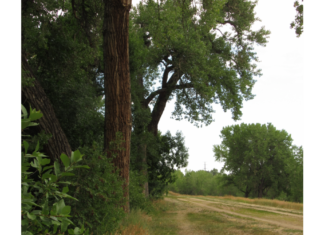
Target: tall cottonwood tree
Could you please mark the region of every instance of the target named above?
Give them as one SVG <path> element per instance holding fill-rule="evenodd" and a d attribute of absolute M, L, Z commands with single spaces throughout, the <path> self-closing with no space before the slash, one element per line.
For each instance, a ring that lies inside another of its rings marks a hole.
<path fill-rule="evenodd" d="M 56 116 L 52 105 L 40 83 L 35 78 L 27 61 L 24 55 L 22 57 L 22 71 L 27 80 L 28 79 L 33 80 L 29 86 L 23 87 L 22 92 L 22 103 L 30 105 L 31 107 L 41 111 L 43 114 L 43 118 L 39 120 L 39 128 L 47 134 L 51 134 L 51 138 L 48 140 L 48 144 L 45 147 L 45 151 L 52 161 L 58 160 L 60 155 L 64 152 L 67 156 L 71 156 L 71 148 L 67 138 L 64 132 L 61 127 L 59 122 Z"/>
<path fill-rule="evenodd" d="M 47 145 L 45 147 L 45 152 L 51 159 L 53 161 L 57 160 L 62 153 L 64 153 L 69 156 L 71 155 L 71 148 L 68 140 L 57 118 L 53 107 L 38 78 L 29 63 L 32 59 L 32 57 L 37 57 L 34 50 L 35 40 L 41 45 L 45 44 L 46 39 L 45 38 L 48 32 L 46 28 L 46 23 L 53 21 L 55 17 L 49 12 L 53 11 L 57 11 L 61 6 L 56 2 L 44 0 L 45 1 L 30 1 L 24 0 L 22 3 L 22 52 L 21 56 L 22 76 L 22 80 L 23 84 L 22 89 L 22 102 L 26 107 L 30 106 L 43 113 L 43 118 L 39 120 L 39 124 L 38 128 L 51 135 Z"/>
<path fill-rule="evenodd" d="M 45 146 L 46 154 L 50 156 L 58 156 L 63 152 L 69 152 L 85 145 L 91 145 L 93 141 L 101 142 L 104 131 L 104 117 L 98 110 L 102 107 L 101 100 L 103 93 L 102 33 L 103 13 L 103 2 L 99 0 L 54 1 L 50 0 L 22 0 L 22 7 L 22 88 L 22 102 L 27 106 L 37 107 L 32 103 L 42 103 L 43 107 L 37 106 L 45 115 L 39 122 L 56 117 L 56 121 L 50 120 L 48 124 L 54 123 L 50 132 L 50 127 L 44 132 L 53 136 Z M 37 132 L 44 129 L 42 124 L 28 131 Z M 56 135 L 65 135 L 65 140 L 54 141 Z M 53 148 L 59 148 L 55 154 L 48 150 Z M 27 86 L 35 82 L 33 87 Z M 58 147 L 66 145 L 65 149 Z M 61 125 L 59 129 L 54 125 Z M 51 112 L 47 115 L 49 108 Z"/>
<path fill-rule="evenodd" d="M 124 195 L 126 200 L 125 211 L 129 213 L 129 192 L 128 188 L 129 184 L 130 145 L 131 131 L 131 94 L 130 85 L 128 31 L 129 27 L 129 13 L 131 6 L 131 0 L 106 0 L 104 3 L 103 43 L 104 47 L 104 75 L 105 97 L 105 119 L 104 142 L 104 147 L 108 157 L 112 157 L 109 146 L 109 142 L 116 140 L 116 133 L 121 132 L 123 136 L 124 142 L 121 147 L 125 148 L 114 153 L 118 155 L 113 158 L 112 162 L 120 173 L 120 175 L 125 181 L 124 186 Z"/>
<path fill-rule="evenodd" d="M 265 46 L 269 32 L 263 28 L 256 30 L 251 29 L 252 24 L 260 20 L 255 15 L 254 9 L 257 3 L 244 0 L 205 0 L 201 1 L 185 0 L 172 0 L 156 1 L 150 0 L 145 2 L 141 2 L 131 15 L 134 25 L 133 30 L 142 35 L 144 43 L 149 51 L 146 61 L 150 61 L 152 67 L 159 67 L 162 71 L 161 76 L 149 76 L 145 73 L 136 74 L 137 81 L 144 90 L 143 95 L 140 99 L 142 109 L 150 111 L 150 121 L 139 132 L 148 131 L 158 136 L 158 125 L 169 100 L 176 98 L 173 116 L 176 120 L 186 119 L 198 126 L 202 123 L 207 125 L 212 123 L 213 103 L 220 104 L 225 111 L 231 110 L 234 120 L 238 120 L 242 115 L 241 111 L 243 100 L 253 99 L 252 89 L 255 83 L 253 76 L 260 76 L 261 72 L 253 62 L 258 60 L 253 45 Z M 145 163 L 147 155 L 143 152 L 141 162 Z M 149 86 L 154 83 L 158 86 Z"/>

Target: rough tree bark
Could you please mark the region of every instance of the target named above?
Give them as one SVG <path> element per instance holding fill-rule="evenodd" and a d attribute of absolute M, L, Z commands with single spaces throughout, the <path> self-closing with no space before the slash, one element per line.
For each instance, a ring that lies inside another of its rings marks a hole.
<path fill-rule="evenodd" d="M 104 59 L 105 63 L 104 72 L 105 100 L 105 118 L 104 147 L 108 157 L 112 157 L 109 147 L 109 143 L 116 139 L 116 132 L 121 132 L 125 141 L 121 146 L 126 150 L 117 152 L 117 156 L 112 161 L 121 176 L 125 181 L 123 186 L 124 190 L 124 196 L 126 200 L 125 206 L 123 207 L 126 212 L 129 212 L 129 192 L 128 188 L 129 184 L 130 143 L 131 133 L 131 95 L 130 86 L 129 55 L 128 33 L 129 25 L 129 13 L 131 6 L 131 0 L 104 0 L 104 23 L 103 27 L 104 47 Z"/>
<path fill-rule="evenodd" d="M 71 148 L 67 138 L 59 123 L 58 119 L 57 119 L 52 105 L 41 85 L 37 80 L 34 75 L 25 57 L 22 54 L 22 68 L 25 72 L 26 76 L 35 78 L 33 86 L 27 87 L 22 88 L 22 97 L 23 103 L 28 103 L 31 107 L 41 111 L 43 113 L 43 117 L 39 121 L 39 125 L 40 129 L 45 131 L 45 133 L 52 135 L 44 149 L 47 156 L 49 156 L 52 161 L 58 160 L 61 154 L 64 153 L 68 156 L 71 156 Z"/>

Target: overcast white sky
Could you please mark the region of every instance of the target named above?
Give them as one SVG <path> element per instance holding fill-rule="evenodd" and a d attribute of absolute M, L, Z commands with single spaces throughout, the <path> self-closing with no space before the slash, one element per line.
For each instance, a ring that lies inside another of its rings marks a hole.
<path fill-rule="evenodd" d="M 209 170 L 216 168 L 220 170 L 223 164 L 215 161 L 212 150 L 214 144 L 221 144 L 220 132 L 224 126 L 239 124 L 242 122 L 247 123 L 258 123 L 265 124 L 270 122 L 279 130 L 285 129 L 293 138 L 293 144 L 300 146 L 303 145 L 303 116 L 301 110 L 303 102 L 303 35 L 297 39 L 294 30 L 290 30 L 290 24 L 294 19 L 296 13 L 293 7 L 294 0 L 274 0 L 270 1 L 260 1 L 255 9 L 257 16 L 263 21 L 255 23 L 254 30 L 264 25 L 266 29 L 271 31 L 269 42 L 266 47 L 255 46 L 255 49 L 261 62 L 258 64 L 258 68 L 262 69 L 263 76 L 254 78 L 257 80 L 252 93 L 256 95 L 254 99 L 244 102 L 242 112 L 243 114 L 241 120 L 235 122 L 230 111 L 224 112 L 220 105 L 213 105 L 216 111 L 213 115 L 214 122 L 210 125 L 206 127 L 198 128 L 185 120 L 181 121 L 176 121 L 170 118 L 174 107 L 173 101 L 168 103 L 159 124 L 158 128 L 164 133 L 169 129 L 174 136 L 178 129 L 184 134 L 186 146 L 189 148 L 189 163 L 186 169 L 195 171 L 203 169 L 206 161 L 206 169 Z M 138 3 L 140 0 L 133 0 L 133 5 Z"/>

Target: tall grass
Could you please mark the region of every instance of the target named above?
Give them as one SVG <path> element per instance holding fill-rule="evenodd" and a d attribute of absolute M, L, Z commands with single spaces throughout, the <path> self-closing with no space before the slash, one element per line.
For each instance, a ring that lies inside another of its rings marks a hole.
<path fill-rule="evenodd" d="M 113 235 L 138 235 L 161 234 L 169 234 L 170 229 L 176 230 L 176 228 L 172 228 L 176 225 L 173 225 L 173 227 L 167 219 L 171 215 L 164 213 L 173 207 L 171 205 L 162 199 L 150 201 L 145 209 L 145 211 L 138 208 L 132 210 L 122 221 L 119 226 L 117 230 Z"/>
<path fill-rule="evenodd" d="M 115 233 L 113 234 L 116 235 L 149 235 L 147 224 L 149 222 L 153 219 L 152 218 L 146 214 L 146 213 L 139 209 L 134 209 L 136 210 L 131 210 L 131 211 L 122 221 L 119 227 Z"/>

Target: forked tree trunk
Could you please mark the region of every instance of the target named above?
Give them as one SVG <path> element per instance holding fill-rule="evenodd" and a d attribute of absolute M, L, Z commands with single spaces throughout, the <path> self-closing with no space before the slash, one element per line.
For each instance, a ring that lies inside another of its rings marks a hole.
<path fill-rule="evenodd" d="M 69 156 L 71 156 L 71 148 L 67 138 L 56 116 L 52 105 L 40 83 L 36 79 L 25 57 L 22 54 L 22 68 L 25 72 L 26 76 L 35 78 L 33 86 L 27 87 L 22 88 L 22 97 L 24 102 L 28 103 L 31 107 L 41 111 L 43 113 L 43 117 L 39 119 L 39 125 L 40 129 L 45 131 L 46 134 L 50 134 L 52 135 L 44 149 L 47 156 L 49 156 L 52 161 L 58 160 L 61 154 L 64 153 Z M 30 107 L 25 107 L 28 109 Z"/>
<path fill-rule="evenodd" d="M 131 0 L 104 0 L 104 23 L 103 27 L 104 47 L 104 64 L 105 106 L 105 115 L 104 146 L 108 157 L 112 157 L 109 147 L 109 143 L 115 140 L 116 132 L 122 132 L 124 141 L 122 145 L 124 150 L 116 152 L 117 156 L 112 161 L 121 176 L 125 181 L 123 186 L 126 203 L 124 207 L 125 212 L 129 212 L 129 174 L 130 152 L 131 125 L 131 96 L 130 83 L 129 60 L 128 30 L 129 28 L 129 13 L 131 6 Z"/>

